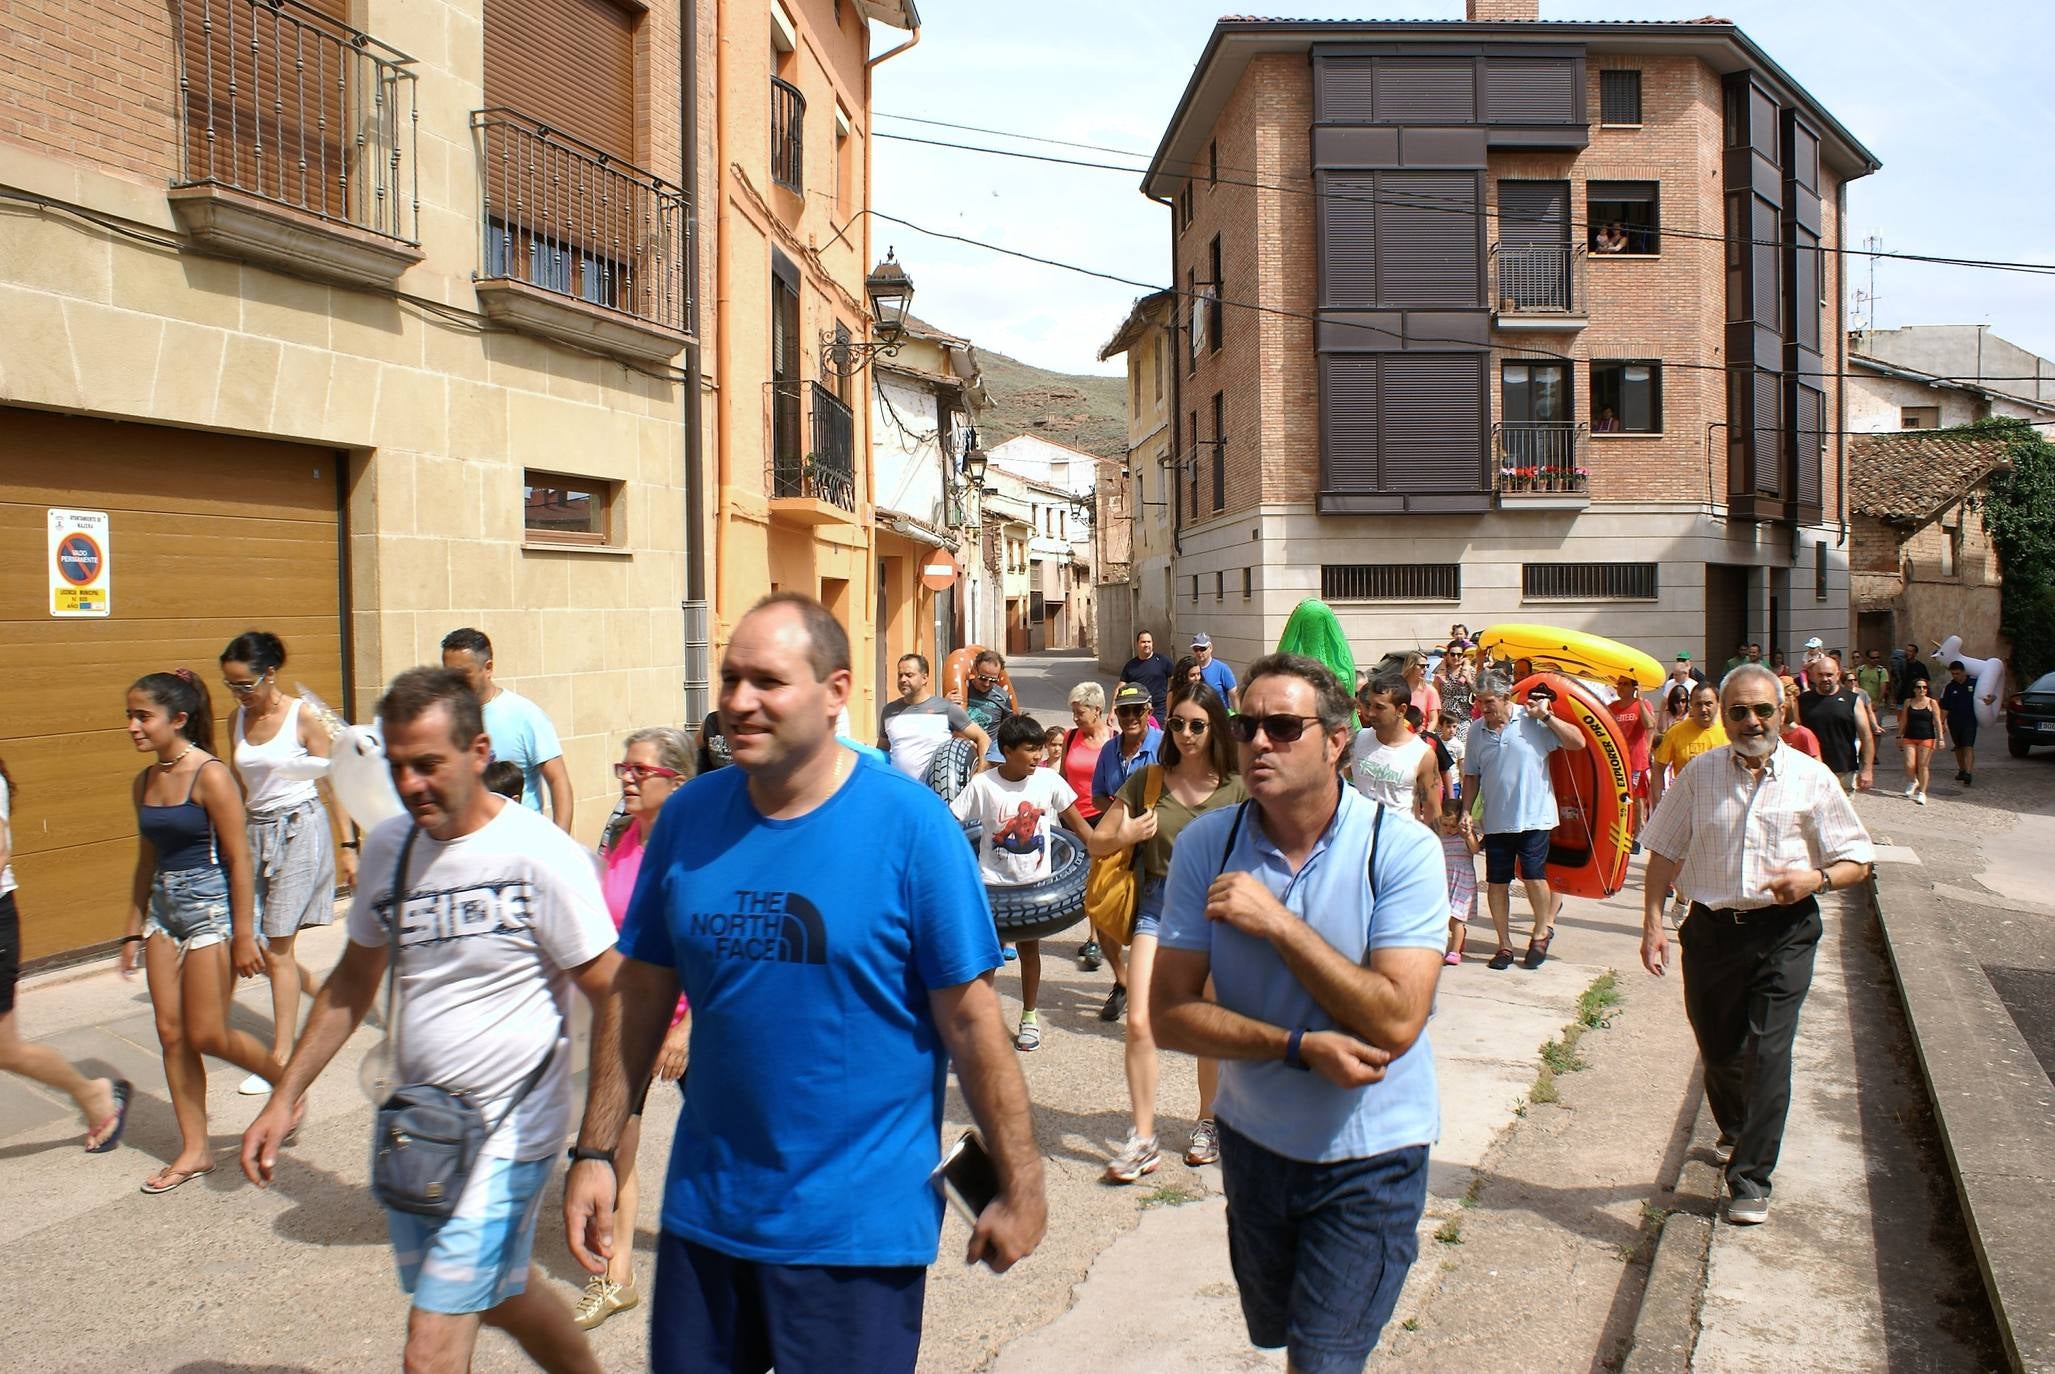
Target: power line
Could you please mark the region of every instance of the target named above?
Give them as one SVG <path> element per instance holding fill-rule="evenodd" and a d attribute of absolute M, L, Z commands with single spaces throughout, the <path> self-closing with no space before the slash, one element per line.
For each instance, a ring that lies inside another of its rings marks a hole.
<path fill-rule="evenodd" d="M 1481 219 L 1490 218 L 1486 207 L 1444 202 L 1436 204 L 1434 198 L 1388 194 L 1366 195 L 1222 175 L 1214 179 L 1219 184 L 1310 196 L 1318 200 L 1433 211 Z M 1844 247 L 1820 243 L 1813 251 L 1851 258 L 1880 259 L 2037 275 L 2055 275 L 2055 264 L 1956 257 L 1945 255 Z M 874 138 L 1068 167 L 1135 174 L 1144 168 L 876 131 Z M 1783 241 L 1728 237 L 1723 234 L 1661 226 L 1657 231 L 1665 236 L 1712 243 L 1788 247 Z M 1037 136 L 988 130 L 996 135 L 1064 144 L 1063 140 L 1041 139 Z M 1570 219 L 1565 227 L 1588 232 L 1593 227 L 1590 221 Z M 1124 156 L 1141 157 L 1138 153 L 1120 153 Z M 1077 145 L 1094 149 L 1100 145 Z"/>

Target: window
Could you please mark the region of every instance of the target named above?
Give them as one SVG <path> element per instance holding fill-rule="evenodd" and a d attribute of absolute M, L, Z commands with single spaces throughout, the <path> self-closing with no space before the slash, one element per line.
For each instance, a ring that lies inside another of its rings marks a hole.
<path fill-rule="evenodd" d="M 773 249 L 772 270 L 772 442 L 774 470 L 772 496 L 799 496 L 805 487 L 801 423 L 803 385 L 800 378 L 800 308 L 796 267 Z"/>
<path fill-rule="evenodd" d="M 1522 567 L 1522 595 L 1525 600 L 1656 600 L 1658 596 L 1658 565 L 1653 563 L 1525 563 Z"/>
<path fill-rule="evenodd" d="M 857 181 L 855 166 L 855 145 L 852 121 L 838 100 L 835 110 L 835 154 L 832 166 L 833 180 L 832 195 L 838 214 L 846 216 L 851 212 L 853 191 Z"/>
<path fill-rule="evenodd" d="M 1203 347 L 1206 330 L 1206 303 L 1199 290 L 1195 269 L 1188 268 L 1185 296 L 1188 307 L 1189 337 L 1188 375 L 1195 374 L 1200 353 Z"/>
<path fill-rule="evenodd" d="M 1140 391 L 1139 368 L 1130 371 L 1130 416 L 1138 416 L 1140 411 Z"/>
<path fill-rule="evenodd" d="M 1222 299 L 1224 288 L 1222 269 L 1221 239 L 1217 234 L 1210 243 L 1210 283 L 1207 290 L 1207 339 L 1210 351 L 1218 353 L 1222 345 L 1224 305 Z"/>
<path fill-rule="evenodd" d="M 524 472 L 523 525 L 525 542 L 582 546 L 606 546 L 617 542 L 614 504 L 619 486 L 601 479 L 581 478 L 530 470 Z"/>
<path fill-rule="evenodd" d="M 1609 126 L 1639 126 L 1642 122 L 1641 91 L 1641 72 L 1637 70 L 1605 70 L 1600 73 L 1600 92 L 1601 124 Z"/>
<path fill-rule="evenodd" d="M 1456 564 L 1351 564 L 1322 566 L 1322 598 L 1331 601 L 1459 601 L 1461 597 L 1461 567 Z"/>
<path fill-rule="evenodd" d="M 1660 362 L 1652 360 L 1593 360 L 1590 366 L 1591 429 L 1594 435 L 1625 433 L 1653 434 L 1662 432 Z"/>
<path fill-rule="evenodd" d="M 1191 576 L 1191 584 L 1190 599 L 1192 604 L 1196 605 L 1199 599 L 1199 577 L 1196 573 Z"/>
<path fill-rule="evenodd" d="M 1190 447 L 1187 465 L 1190 473 L 1189 490 L 1189 517 L 1196 519 L 1198 512 L 1200 442 L 1199 437 L 1198 414 L 1195 410 L 1189 413 L 1190 435 Z"/>
<path fill-rule="evenodd" d="M 1815 600 L 1821 602 L 1828 600 L 1828 552 L 1826 542 L 1822 540 L 1815 544 Z"/>
<path fill-rule="evenodd" d="M 804 195 L 804 130 L 805 98 L 797 87 L 777 76 L 771 76 L 771 95 L 770 173 L 773 183 L 797 194 Z"/>
<path fill-rule="evenodd" d="M 1224 392 L 1215 392 L 1212 403 L 1214 434 L 1211 457 L 1212 511 L 1217 512 L 1224 511 L 1226 470 L 1225 449 Z"/>
<path fill-rule="evenodd" d="M 1901 408 L 1901 429 L 1907 430 L 1920 429 L 1931 429 L 1939 427 L 1939 406 L 1908 406 Z"/>
<path fill-rule="evenodd" d="M 1165 388 L 1165 373 L 1167 369 L 1167 355 L 1164 347 L 1160 342 L 1152 350 L 1154 357 L 1154 392 L 1156 401 L 1160 401 L 1164 398 Z"/>
<path fill-rule="evenodd" d="M 1217 184 L 1219 173 L 1219 163 L 1217 141 L 1209 143 L 1208 155 L 1209 161 L 1209 184 Z"/>
<path fill-rule="evenodd" d="M 1216 602 L 1224 601 L 1224 571 L 1215 571 L 1215 592 Z"/>
<path fill-rule="evenodd" d="M 1242 570 L 1242 599 L 1249 600 L 1252 596 L 1252 568 L 1245 566 Z"/>
<path fill-rule="evenodd" d="M 1655 255 L 1660 249 L 1659 216 L 1659 182 L 1606 182 L 1594 181 L 1587 184 L 1587 227 L 1590 252 L 1602 255 Z"/>

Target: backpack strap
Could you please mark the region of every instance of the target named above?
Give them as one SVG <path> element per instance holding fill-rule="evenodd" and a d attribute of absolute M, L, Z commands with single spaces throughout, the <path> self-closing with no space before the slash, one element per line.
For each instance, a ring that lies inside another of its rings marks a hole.
<path fill-rule="evenodd" d="M 1376 809 L 1368 849 L 1366 872 L 1373 910 L 1376 896 L 1375 868 L 1381 826 L 1387 807 L 1382 803 L 1375 803 Z"/>
<path fill-rule="evenodd" d="M 1227 840 L 1223 847 L 1217 868 L 1217 872 L 1225 872 L 1226 865 L 1239 834 L 1245 814 L 1250 804 L 1246 799 L 1238 804 Z"/>

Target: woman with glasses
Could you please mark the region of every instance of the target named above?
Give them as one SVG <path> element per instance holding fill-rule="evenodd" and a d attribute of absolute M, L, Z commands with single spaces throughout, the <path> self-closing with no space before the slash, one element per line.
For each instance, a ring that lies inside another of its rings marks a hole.
<path fill-rule="evenodd" d="M 664 804 L 690 776 L 695 742 L 683 731 L 668 727 L 651 727 L 632 732 L 623 743 L 623 759 L 613 767 L 620 784 L 626 822 L 605 853 L 601 890 L 617 930 L 623 921 L 639 875 L 648 837 Z M 638 1195 L 636 1161 L 642 1109 L 650 1084 L 642 1084 L 615 1151 L 616 1192 L 613 1233 L 617 1240 L 606 1270 L 590 1277 L 573 1313 L 577 1326 L 589 1330 L 639 1302 L 633 1266 Z M 654 1078 L 675 1082 L 684 1072 L 689 1030 L 686 999 L 681 994 L 654 1067 Z"/>
<path fill-rule="evenodd" d="M 219 657 L 222 680 L 237 705 L 231 723 L 231 767 L 244 798 L 258 926 L 274 1014 L 272 1057 L 282 1066 L 289 1056 L 298 1024 L 300 997 L 318 994 L 319 981 L 297 958 L 293 948 L 300 930 L 331 923 L 338 874 L 346 886 L 354 883 L 356 851 L 348 844 L 336 847 L 334 815 L 316 789 L 332 744 L 328 732 L 298 698 L 279 691 L 277 675 L 286 662 L 286 648 L 274 634 L 252 629 L 231 641 Z M 243 1096 L 268 1094 L 270 1082 L 254 1073 L 238 1087 Z"/>
<path fill-rule="evenodd" d="M 1899 708 L 1897 723 L 1903 750 L 1904 771 L 1907 781 L 1903 795 L 1921 805 L 1926 805 L 1932 755 L 1936 749 L 1944 746 L 1946 732 L 1941 711 L 1931 695 L 1929 681 L 1923 677 L 1911 681 L 1911 692 Z"/>
<path fill-rule="evenodd" d="M 1170 860 L 1178 834 L 1198 815 L 1245 800 L 1224 700 L 1206 684 L 1174 684 L 1158 763 L 1136 770 L 1119 788 L 1087 840 L 1088 851 L 1098 858 L 1132 846 L 1140 893 L 1126 971 L 1130 990 L 1125 1047 L 1125 1065 L 1133 1116 L 1131 1132 L 1121 1152 L 1109 1163 L 1104 1177 L 1114 1183 L 1132 1183 L 1160 1166 L 1155 1123 L 1158 1064 L 1149 1007 L 1150 984 Z M 1194 1167 L 1217 1162 L 1218 1151 L 1212 1104 L 1218 1079 L 1217 1060 L 1199 1059 L 1199 1113 L 1185 1160 Z M 1150 773 L 1161 768 L 1155 808 L 1146 806 Z"/>

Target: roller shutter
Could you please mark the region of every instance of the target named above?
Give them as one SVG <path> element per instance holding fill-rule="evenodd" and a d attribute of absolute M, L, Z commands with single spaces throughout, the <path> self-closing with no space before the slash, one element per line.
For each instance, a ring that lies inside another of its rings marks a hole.
<path fill-rule="evenodd" d="M 636 159 L 635 80 L 636 13 L 614 0 L 484 0 L 485 99 L 489 106 L 514 109 L 625 161 Z"/>

